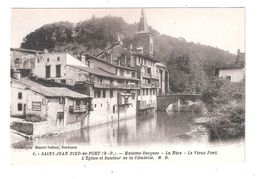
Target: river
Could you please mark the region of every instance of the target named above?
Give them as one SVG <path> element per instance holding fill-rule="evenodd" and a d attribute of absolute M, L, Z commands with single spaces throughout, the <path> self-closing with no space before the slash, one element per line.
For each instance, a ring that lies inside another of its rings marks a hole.
<path fill-rule="evenodd" d="M 34 140 L 20 140 L 19 142 L 13 143 L 13 146 L 19 146 L 21 147 L 39 145 L 98 145 L 102 144 L 110 146 L 150 144 L 171 143 L 194 141 L 198 142 L 199 141 L 208 142 L 208 137 L 207 132 L 205 128 L 201 126 L 196 124 L 194 119 L 198 117 L 193 114 L 189 112 L 181 113 L 180 114 L 176 113 L 156 112 L 158 113 L 153 113 L 143 114 L 134 118 L 125 120 L 121 120 L 118 122 L 110 123 L 88 128 L 57 135 L 49 136 Z"/>

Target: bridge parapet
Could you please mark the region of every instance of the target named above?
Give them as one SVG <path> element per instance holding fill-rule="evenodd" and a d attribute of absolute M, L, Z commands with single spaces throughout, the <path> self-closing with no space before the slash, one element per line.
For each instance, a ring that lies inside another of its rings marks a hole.
<path fill-rule="evenodd" d="M 177 102 L 179 99 L 182 100 L 186 100 L 195 101 L 199 99 L 201 99 L 202 95 L 203 94 L 173 94 L 171 95 L 163 95 L 157 96 L 157 111 L 165 111 L 166 109 L 170 104 L 177 103 Z"/>

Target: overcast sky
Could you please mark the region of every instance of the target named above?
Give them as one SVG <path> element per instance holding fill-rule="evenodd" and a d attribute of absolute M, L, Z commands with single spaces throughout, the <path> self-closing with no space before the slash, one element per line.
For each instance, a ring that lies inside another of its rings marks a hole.
<path fill-rule="evenodd" d="M 199 43 L 216 47 L 235 53 L 238 48 L 244 51 L 245 45 L 245 13 L 243 8 L 166 8 L 168 9 L 157 8 L 149 9 L 144 9 L 147 19 L 148 25 L 151 26 L 162 34 L 166 34 L 175 37 L 183 37 L 189 42 Z M 94 14 L 97 18 L 108 15 L 124 17 L 122 18 L 129 23 L 139 22 L 141 11 L 141 9 L 12 9 L 11 31 L 11 43 L 12 47 L 19 47 L 22 40 L 26 35 L 45 24 L 60 21 L 68 21 L 75 23 L 91 18 Z"/>

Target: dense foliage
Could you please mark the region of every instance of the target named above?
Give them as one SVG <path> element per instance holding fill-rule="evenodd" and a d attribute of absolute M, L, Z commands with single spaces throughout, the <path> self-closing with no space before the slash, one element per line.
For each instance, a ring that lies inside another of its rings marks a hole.
<path fill-rule="evenodd" d="M 237 83 L 232 83 L 226 80 L 222 79 L 215 79 L 208 87 L 203 94 L 204 102 L 206 102 L 208 107 L 209 107 L 209 111 L 207 115 L 208 121 L 211 137 L 212 140 L 221 139 L 228 139 L 244 137 L 245 133 L 245 85 L 244 81 Z"/>
<path fill-rule="evenodd" d="M 59 22 L 45 25 L 27 35 L 21 45 L 22 48 L 41 50 L 47 49 L 53 51 L 64 51 L 66 50 L 75 53 L 86 51 L 95 55 L 108 46 L 112 44 L 117 40 L 119 34 L 125 46 L 129 46 L 133 41 L 133 33 L 137 31 L 138 24 L 128 24 L 120 17 L 107 16 L 105 17 L 97 18 L 93 16 L 92 18 L 75 24 L 68 22 Z M 172 92 L 199 92 L 205 89 L 208 84 L 209 79 L 213 77 L 215 72 L 214 70 L 216 66 L 220 66 L 235 61 L 235 56 L 223 50 L 216 48 L 191 42 L 187 42 L 184 38 L 175 38 L 161 34 L 154 29 L 150 28 L 151 33 L 154 38 L 154 56 L 169 67 L 170 77 L 170 88 Z M 184 64 L 181 64 L 182 59 Z"/>

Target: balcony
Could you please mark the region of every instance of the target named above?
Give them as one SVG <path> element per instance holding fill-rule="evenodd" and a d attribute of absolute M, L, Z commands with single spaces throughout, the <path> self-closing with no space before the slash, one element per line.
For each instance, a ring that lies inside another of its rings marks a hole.
<path fill-rule="evenodd" d="M 157 74 L 141 73 L 142 77 L 144 78 L 148 78 L 159 79 L 160 76 Z"/>
<path fill-rule="evenodd" d="M 141 83 L 141 88 L 159 88 L 159 83 Z"/>
<path fill-rule="evenodd" d="M 69 106 L 69 112 L 72 113 L 84 113 L 88 111 L 93 111 L 93 107 L 92 104 L 89 104 L 85 105 L 73 105 Z"/>
<path fill-rule="evenodd" d="M 94 85 L 95 88 L 105 88 L 110 89 L 112 84 L 110 83 L 101 83 L 95 82 Z"/>
<path fill-rule="evenodd" d="M 117 84 L 113 84 L 116 88 L 123 89 L 132 89 L 139 88 L 139 85 L 137 84 L 125 84 L 119 83 Z"/>
<path fill-rule="evenodd" d="M 142 77 L 147 78 L 151 78 L 151 74 L 146 73 L 142 73 Z"/>
<path fill-rule="evenodd" d="M 101 88 L 112 89 L 110 88 L 117 89 L 134 89 L 139 88 L 139 85 L 137 84 L 131 84 L 115 83 L 94 83 L 94 87 L 97 88 Z"/>

